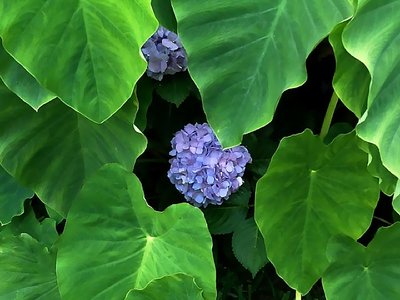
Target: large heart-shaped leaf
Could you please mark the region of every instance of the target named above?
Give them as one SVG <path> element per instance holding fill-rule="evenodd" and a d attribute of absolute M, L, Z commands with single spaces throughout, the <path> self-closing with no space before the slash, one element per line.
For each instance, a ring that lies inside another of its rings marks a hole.
<path fill-rule="evenodd" d="M 400 246 L 400 223 L 398 223 L 387 228 L 380 228 L 367 248 L 348 238 L 338 238 L 334 239 L 329 243 L 327 252 L 329 260 L 331 264 L 322 279 L 324 289 L 327 299 L 334 300 L 350 299 L 379 300 L 398 299 L 400 294 L 400 287 L 399 283 L 400 273 L 400 254 L 398 250 Z"/>
<path fill-rule="evenodd" d="M 334 31 L 330 34 L 329 39 L 334 51 L 336 60 L 336 68 L 333 80 L 333 87 L 340 100 L 344 103 L 346 107 L 354 113 L 359 119 L 366 110 L 370 80 L 370 76 L 367 68 L 363 64 L 348 53 L 344 47 L 342 41 L 342 33 L 347 23 L 342 23 L 337 26 Z"/>
<path fill-rule="evenodd" d="M 158 299 L 162 296 L 162 300 L 203 300 L 202 294 L 202 290 L 198 287 L 193 277 L 183 274 L 175 274 L 177 275 L 166 276 L 155 280 L 151 282 L 143 289 L 136 289 L 129 292 L 124 300 L 145 300 Z"/>
<path fill-rule="evenodd" d="M 25 199 L 33 197 L 33 192 L 30 190 L 22 186 L 10 175 L 0 166 L 0 225 L 4 225 L 9 223 L 13 217 L 22 214 L 24 209 L 23 204 Z"/>
<path fill-rule="evenodd" d="M 355 17 L 346 27 L 343 33 L 343 44 L 348 52 L 367 66 L 371 76 L 371 83 L 368 100 L 368 108 L 357 128 L 357 132 L 361 138 L 378 146 L 384 166 L 396 176 L 400 178 L 400 150 L 399 146 L 400 142 L 400 59 L 398 53 L 400 46 L 400 20 L 399 16 L 400 6 L 400 0 L 365 0 L 359 1 Z"/>
<path fill-rule="evenodd" d="M 151 0 L 143 0 L 118 2 L 107 0 L 102 1 L 92 0 L 69 0 L 67 6 L 64 0 L 47 1 L 43 0 L 12 1 L 8 0 L 3 2 L 0 12 L 0 33 L 5 49 L 35 77 L 44 87 L 53 92 L 65 103 L 95 122 L 103 122 L 119 109 L 131 95 L 135 84 L 146 68 L 146 63 L 140 52 L 140 47 L 157 28 L 157 22 L 151 9 Z"/>
<path fill-rule="evenodd" d="M 337 234 L 342 234 L 358 239 L 369 227 L 379 195 L 378 181 L 367 172 L 367 154 L 358 148 L 354 133 L 338 136 L 330 145 L 326 146 L 319 137 L 313 135 L 308 129 L 305 132 L 283 139 L 273 157 L 266 173 L 259 181 L 256 188 L 255 219 L 264 238 L 268 258 L 276 268 L 277 272 L 290 286 L 303 293 L 307 293 L 315 282 L 320 278 L 327 267 L 328 263 L 325 253 L 327 243 L 330 237 Z"/>
<path fill-rule="evenodd" d="M 32 107 L 33 109 L 38 110 L 41 106 L 55 98 L 54 94 L 48 91 L 41 86 L 32 75 L 31 75 L 7 53 L 4 48 L 0 44 L 0 77 L 8 88 L 16 94 L 24 101 Z"/>
<path fill-rule="evenodd" d="M 70 211 L 63 236 L 59 244 L 57 267 L 60 289 L 63 299 L 123 299 L 130 289 L 143 289 L 152 280 L 165 276 L 182 273 L 192 276 L 203 291 L 205 299 L 215 299 L 215 270 L 212 253 L 212 241 L 203 216 L 200 210 L 186 203 L 170 206 L 163 212 L 156 212 L 146 204 L 140 182 L 134 175 L 114 163 L 103 167 L 87 181 Z"/>
<path fill-rule="evenodd" d="M 105 163 L 118 162 L 128 170 L 132 169 L 136 158 L 144 151 L 146 143 L 144 136 L 140 133 L 135 131 L 132 124 L 134 117 L 135 109 L 131 100 L 108 121 L 101 125 L 95 124 L 67 107 L 59 101 L 55 100 L 47 104 L 37 113 L 4 87 L 0 87 L 0 151 L 0 162 L 3 167 L 23 184 L 32 189 L 40 198 L 45 203 L 65 217 L 72 201 L 81 187 L 85 178 Z"/>
<path fill-rule="evenodd" d="M 202 95 L 204 109 L 208 120 L 222 144 L 227 147 L 239 144 L 244 133 L 248 133 L 265 125 L 271 121 L 279 99 L 283 91 L 301 85 L 306 79 L 305 59 L 318 42 L 331 31 L 334 26 L 352 15 L 352 7 L 347 0 L 272 1 L 268 0 L 221 0 L 211 1 L 183 0 L 172 0 L 173 6 L 178 22 L 178 31 L 189 56 L 189 70 Z"/>

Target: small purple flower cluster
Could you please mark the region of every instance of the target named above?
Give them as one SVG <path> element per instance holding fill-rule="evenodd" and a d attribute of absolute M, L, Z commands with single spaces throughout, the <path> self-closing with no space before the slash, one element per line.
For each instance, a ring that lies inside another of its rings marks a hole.
<path fill-rule="evenodd" d="M 171 142 L 172 148 L 169 154 L 173 157 L 169 161 L 171 165 L 167 175 L 178 191 L 182 193 L 187 201 L 198 207 L 202 206 L 206 207 L 209 204 L 220 205 L 244 183 L 242 177 L 244 173 L 246 164 L 251 162 L 251 157 L 247 149 L 243 146 L 238 146 L 224 150 L 210 127 L 205 123 L 196 125 L 189 124 L 184 127 L 184 129 L 177 132 Z"/>
<path fill-rule="evenodd" d="M 148 63 L 147 75 L 159 81 L 161 81 L 165 74 L 174 74 L 178 72 L 185 71 L 187 68 L 187 62 L 186 53 L 176 33 L 172 32 L 161 26 L 158 29 L 143 46 L 141 50 Z"/>

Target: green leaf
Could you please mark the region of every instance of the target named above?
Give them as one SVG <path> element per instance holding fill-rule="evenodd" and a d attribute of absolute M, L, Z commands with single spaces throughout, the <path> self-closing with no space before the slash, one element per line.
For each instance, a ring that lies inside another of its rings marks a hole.
<path fill-rule="evenodd" d="M 32 189 L 44 203 L 65 217 L 73 199 L 82 186 L 84 179 L 104 164 L 112 162 L 121 163 L 127 170 L 132 170 L 136 158 L 144 151 L 146 143 L 144 136 L 133 128 L 134 109 L 131 100 L 119 112 L 102 125 L 95 124 L 67 107 L 59 101 L 55 100 L 47 104 L 37 113 L 6 89 L 0 86 L 0 149 L 0 162 L 3 167 L 23 184 Z"/>
<path fill-rule="evenodd" d="M 11 235 L 15 236 L 19 236 L 23 233 L 27 234 L 31 237 L 35 239 L 40 243 L 50 249 L 58 238 L 58 234 L 56 230 L 56 224 L 54 220 L 46 218 L 41 222 L 38 221 L 32 208 L 29 203 L 25 208 L 23 215 L 19 216 L 13 218 L 11 223 L 6 226 L 4 226 L 2 232 L 6 233 L 7 232 Z"/>
<path fill-rule="evenodd" d="M 397 183 L 394 193 L 393 198 L 393 207 L 396 212 L 400 215 L 400 180 L 398 180 Z"/>
<path fill-rule="evenodd" d="M 156 17 L 160 24 L 171 31 L 176 32 L 177 30 L 177 24 L 170 0 L 152 0 L 151 2 L 154 13 Z"/>
<path fill-rule="evenodd" d="M 299 86 L 307 80 L 305 64 L 306 58 L 319 41 L 323 39 L 338 23 L 351 16 L 353 8 L 347 0 L 270 1 L 250 0 L 220 0 L 216 1 L 172 0 L 173 6 L 178 23 L 178 31 L 189 57 L 189 71 L 201 94 L 207 119 L 224 147 L 238 145 L 244 133 L 249 133 L 267 124 L 272 120 L 276 106 L 283 91 Z"/>
<path fill-rule="evenodd" d="M 344 47 L 342 41 L 342 36 L 343 30 L 348 23 L 342 23 L 337 26 L 334 31 L 330 34 L 329 39 L 334 51 L 336 60 L 336 69 L 333 80 L 333 87 L 339 98 L 349 110 L 351 110 L 359 119 L 365 111 L 367 106 L 367 101 L 370 82 L 370 76 L 367 68 L 363 64 L 348 53 Z"/>
<path fill-rule="evenodd" d="M 371 77 L 371 82 L 368 99 L 368 107 L 357 128 L 358 135 L 363 139 L 376 145 L 379 149 L 384 166 L 396 176 L 400 178 L 400 147 L 400 108 L 398 104 L 400 100 L 400 57 L 397 53 L 400 46 L 399 32 L 400 28 L 400 19 L 397 14 L 400 9 L 400 0 L 365 0 L 359 1 L 357 11 L 353 19 L 346 27 L 343 33 L 343 44 L 348 52 L 363 63 L 369 70 Z"/>
<path fill-rule="evenodd" d="M 147 112 L 152 102 L 153 92 L 153 84 L 151 79 L 147 76 L 142 76 L 137 85 L 136 89 L 136 93 L 139 105 L 137 113 L 135 119 L 135 123 L 138 128 L 142 131 L 146 130 L 147 122 Z"/>
<path fill-rule="evenodd" d="M 1 232 L 0 237 L 0 299 L 22 299 L 27 300 L 46 299 L 50 299 L 54 300 L 61 299 L 57 285 L 57 280 L 55 272 L 56 254 L 54 251 L 49 249 L 27 234 L 23 233 L 19 236 L 14 236 Z"/>
<path fill-rule="evenodd" d="M 198 285 L 204 292 L 204 299 L 215 299 L 215 270 L 212 253 L 212 241 L 203 216 L 200 210 L 186 203 L 171 206 L 162 212 L 155 211 L 146 204 L 140 182 L 134 175 L 114 163 L 103 167 L 87 181 L 70 211 L 63 235 L 59 244 L 57 263 L 57 271 L 62 299 L 108 299 L 112 298 L 121 299 L 132 289 L 143 289 L 154 279 L 179 273 L 184 273 L 195 278 Z"/>
<path fill-rule="evenodd" d="M 357 139 L 353 133 L 339 136 L 330 144 L 326 146 L 319 137 L 307 130 L 302 133 L 285 138 L 281 142 L 272 159 L 266 174 L 258 181 L 256 189 L 255 219 L 264 238 L 268 258 L 275 267 L 279 275 L 293 288 L 304 294 L 308 292 L 312 286 L 321 276 L 328 266 L 328 262 L 325 253 L 326 246 L 330 237 L 337 234 L 343 234 L 355 239 L 360 237 L 369 227 L 379 195 L 378 181 L 367 172 L 367 154 L 358 148 Z"/>
<path fill-rule="evenodd" d="M 177 275 L 166 276 L 152 281 L 143 289 L 139 289 L 131 290 L 126 296 L 125 300 L 150 300 L 159 299 L 162 294 L 162 300 L 203 300 L 202 294 L 202 290 L 198 287 L 193 277 L 183 274 L 175 274 Z"/>
<path fill-rule="evenodd" d="M 227 234 L 231 233 L 245 220 L 248 210 L 248 204 L 251 194 L 250 186 L 245 183 L 237 192 L 231 195 L 229 199 L 224 202 L 221 206 L 209 206 L 203 210 L 204 215 L 207 221 L 208 226 L 210 233 L 215 234 Z"/>
<path fill-rule="evenodd" d="M 400 292 L 400 286 L 397 281 L 400 277 L 400 254 L 398 250 L 400 246 L 400 222 L 388 227 L 379 229 L 374 238 L 366 248 L 354 241 L 348 238 L 338 238 L 334 239 L 329 243 L 327 251 L 328 258 L 331 263 L 322 280 L 323 286 L 327 299 L 334 300 L 350 299 L 379 300 L 398 299 Z"/>
<path fill-rule="evenodd" d="M 383 193 L 389 196 L 393 195 L 398 179 L 390 172 L 383 166 L 380 156 L 378 148 L 372 144 L 368 144 L 367 146 L 368 151 L 367 151 L 369 159 L 368 167 L 368 171 L 375 177 L 379 179 L 380 187 Z"/>
<path fill-rule="evenodd" d="M 156 84 L 156 92 L 165 100 L 179 107 L 183 102 L 189 95 L 191 91 L 192 85 L 192 81 L 187 73 L 179 73 L 173 76 L 167 76 L 160 82 Z"/>
<path fill-rule="evenodd" d="M 131 95 L 135 84 L 145 70 L 147 65 L 139 49 L 158 26 L 151 7 L 151 0 L 144 0 L 121 2 L 116 5 L 115 1 L 77 0 L 68 1 L 68 5 L 63 1 L 28 0 L 23 2 L 15 1 L 5 2 L 0 13 L 0 33 L 5 49 L 37 79 L 42 86 L 53 92 L 66 104 L 95 122 L 101 123 L 115 113 L 127 100 Z"/>
<path fill-rule="evenodd" d="M 23 204 L 26 199 L 30 198 L 34 195 L 32 191 L 22 186 L 10 175 L 0 166 L 0 225 L 4 225 L 10 223 L 13 217 L 22 214 L 24 210 L 24 206 Z"/>
<path fill-rule="evenodd" d="M 55 98 L 55 95 L 44 88 L 37 82 L 35 78 L 31 75 L 7 53 L 4 48 L 0 44 L 0 77 L 7 87 L 16 94 L 24 101 L 32 107 L 33 109 L 38 110 L 41 106 Z"/>
<path fill-rule="evenodd" d="M 252 273 L 253 279 L 257 273 L 268 261 L 265 249 L 264 241 L 262 236 L 253 218 L 242 221 L 233 234 L 232 239 L 232 249 L 235 256 L 242 265 Z"/>

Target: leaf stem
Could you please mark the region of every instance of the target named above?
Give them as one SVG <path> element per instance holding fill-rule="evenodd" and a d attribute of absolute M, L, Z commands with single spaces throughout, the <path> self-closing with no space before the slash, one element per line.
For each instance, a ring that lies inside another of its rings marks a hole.
<path fill-rule="evenodd" d="M 334 91 L 333 93 L 328 106 L 323 122 L 321 129 L 320 136 L 321 140 L 324 140 L 328 132 L 331 125 L 332 120 L 335 109 L 338 101 L 338 97 Z"/>
<path fill-rule="evenodd" d="M 295 299 L 297 300 L 301 300 L 302 297 L 301 292 L 300 294 L 297 290 L 296 292 L 296 296 Z"/>

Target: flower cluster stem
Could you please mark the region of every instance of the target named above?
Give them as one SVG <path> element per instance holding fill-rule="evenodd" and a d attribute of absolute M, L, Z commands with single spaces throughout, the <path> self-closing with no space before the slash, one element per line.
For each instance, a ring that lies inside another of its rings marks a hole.
<path fill-rule="evenodd" d="M 334 91 L 333 93 L 328 106 L 323 122 L 321 130 L 320 135 L 321 140 L 324 140 L 328 132 L 331 125 L 332 120 L 335 109 L 338 102 L 338 97 Z"/>

